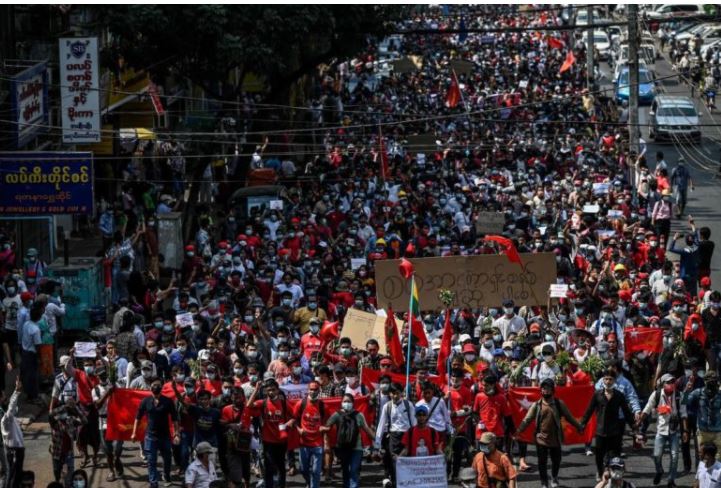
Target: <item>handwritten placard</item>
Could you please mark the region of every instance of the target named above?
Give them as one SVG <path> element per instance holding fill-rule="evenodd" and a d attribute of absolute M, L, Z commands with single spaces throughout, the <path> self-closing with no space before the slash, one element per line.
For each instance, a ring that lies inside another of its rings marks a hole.
<path fill-rule="evenodd" d="M 379 343 L 380 351 L 386 351 L 385 330 L 385 315 L 378 315 L 351 308 L 347 312 L 344 319 L 342 333 L 342 337 L 349 337 L 353 345 L 360 349 L 364 349 L 367 341 L 370 339 L 376 339 Z"/>
<path fill-rule="evenodd" d="M 608 210 L 607 215 L 608 219 L 619 219 L 623 217 L 623 211 L 619 210 L 617 210 L 611 209 L 613 210 Z"/>
<path fill-rule="evenodd" d="M 436 455 L 433 456 L 398 457 L 396 460 L 396 478 L 398 487 L 448 488 L 448 477 L 446 473 L 446 465 L 444 455 Z"/>
<path fill-rule="evenodd" d="M 411 259 L 415 269 L 415 279 L 419 294 L 420 306 L 422 310 L 437 310 L 446 308 L 438 297 L 440 289 L 449 289 L 455 292 L 455 300 L 451 308 L 478 308 L 484 306 L 498 307 L 506 299 L 513 299 L 516 305 L 541 305 L 547 295 L 550 285 L 556 283 L 556 261 L 553 253 L 540 253 L 536 254 L 521 254 L 522 265 L 511 263 L 505 255 L 457 256 Z M 400 260 L 375 261 L 378 307 L 400 309 L 409 303 L 410 283 L 401 276 L 398 267 Z"/>
<path fill-rule="evenodd" d="M 176 323 L 180 328 L 184 328 L 192 326 L 194 322 L 193 318 L 193 314 L 189 312 L 185 313 L 176 315 Z"/>
<path fill-rule="evenodd" d="M 93 342 L 74 342 L 74 356 L 78 358 L 95 358 L 97 354 L 97 343 Z"/>
<path fill-rule="evenodd" d="M 568 284 L 550 284 L 550 298 L 565 298 L 567 295 L 569 287 Z"/>
<path fill-rule="evenodd" d="M 283 201 L 281 200 L 271 200 L 269 203 L 269 208 L 272 210 L 283 210 Z"/>
<path fill-rule="evenodd" d="M 479 212 L 478 216 L 475 223 L 477 233 L 490 234 L 497 234 L 502 232 L 505 224 L 505 215 L 500 212 Z"/>
<path fill-rule="evenodd" d="M 598 195 L 607 194 L 609 190 L 610 186 L 610 183 L 594 183 L 593 186 L 593 193 L 594 195 Z"/>
<path fill-rule="evenodd" d="M 591 205 L 584 205 L 583 208 L 583 213 L 587 213 L 594 214 L 598 213 L 600 210 L 600 206 L 595 204 Z"/>

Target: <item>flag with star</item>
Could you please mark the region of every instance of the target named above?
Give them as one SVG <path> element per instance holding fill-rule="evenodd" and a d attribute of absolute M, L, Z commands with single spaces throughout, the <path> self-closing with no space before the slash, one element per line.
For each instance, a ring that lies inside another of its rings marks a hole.
<path fill-rule="evenodd" d="M 636 352 L 645 351 L 649 353 L 661 353 L 663 350 L 663 330 L 659 328 L 643 327 L 633 327 L 624 329 L 624 349 L 626 354 L 630 354 Z"/>
<path fill-rule="evenodd" d="M 593 385 L 555 387 L 555 397 L 563 401 L 568 408 L 572 416 L 578 420 L 582 418 L 594 392 Z M 540 399 L 540 387 L 511 387 L 508 394 L 508 402 L 514 425 L 519 425 L 533 404 Z M 578 431 L 563 418 L 561 422 L 564 430 L 564 445 L 586 444 L 592 441 L 596 428 L 596 418 L 595 413 L 581 435 Z M 535 443 L 535 420 L 518 436 L 520 440 L 529 443 Z"/>

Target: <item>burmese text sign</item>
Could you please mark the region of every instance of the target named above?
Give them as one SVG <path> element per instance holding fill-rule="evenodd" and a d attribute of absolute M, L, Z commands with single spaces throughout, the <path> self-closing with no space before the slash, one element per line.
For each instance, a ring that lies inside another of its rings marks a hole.
<path fill-rule="evenodd" d="M 515 301 L 516 306 L 544 304 L 547 298 L 549 286 L 556 283 L 556 269 L 555 256 L 551 253 L 538 253 L 536 254 L 521 254 L 522 264 L 510 263 L 506 255 L 459 256 L 410 259 L 415 269 L 415 280 L 419 293 L 419 302 L 422 310 L 444 309 L 445 305 L 439 300 L 439 289 L 449 289 L 455 292 L 455 299 L 452 308 L 498 306 L 507 298 Z M 400 260 L 383 260 L 375 262 L 377 285 L 378 308 L 402 309 L 409 301 L 410 283 L 401 276 L 398 267 Z"/>
<path fill-rule="evenodd" d="M 436 488 L 447 488 L 448 484 L 445 460 L 443 455 L 435 455 L 433 456 L 403 457 L 398 457 L 396 461 L 396 476 L 397 484 L 398 488 L 411 487 Z"/>

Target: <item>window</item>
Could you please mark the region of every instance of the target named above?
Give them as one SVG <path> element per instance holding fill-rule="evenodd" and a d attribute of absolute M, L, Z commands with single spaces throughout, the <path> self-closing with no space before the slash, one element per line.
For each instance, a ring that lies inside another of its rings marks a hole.
<path fill-rule="evenodd" d="M 663 107 L 659 108 L 657 115 L 660 116 L 693 117 L 697 117 L 697 114 L 695 108 L 690 106 L 671 106 L 667 107 Z"/>

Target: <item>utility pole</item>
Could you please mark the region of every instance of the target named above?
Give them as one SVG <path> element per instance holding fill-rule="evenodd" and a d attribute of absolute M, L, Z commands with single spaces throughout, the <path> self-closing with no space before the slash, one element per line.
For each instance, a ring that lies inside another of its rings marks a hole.
<path fill-rule="evenodd" d="M 639 72 L 638 53 L 639 45 L 638 24 L 637 20 L 638 12 L 638 6 L 635 4 L 628 4 L 628 11 L 629 17 L 628 24 L 629 46 L 629 68 L 630 72 L 629 81 L 629 145 L 630 149 L 637 157 L 639 153 L 639 141 L 640 137 L 639 120 L 639 102 L 638 98 L 639 82 Z"/>
<path fill-rule="evenodd" d="M 589 91 L 593 91 L 594 73 L 594 67 L 595 63 L 594 54 L 594 29 L 593 25 L 595 24 L 593 17 L 594 8 L 593 4 L 589 4 L 587 10 L 588 19 L 587 40 L 587 87 Z"/>

